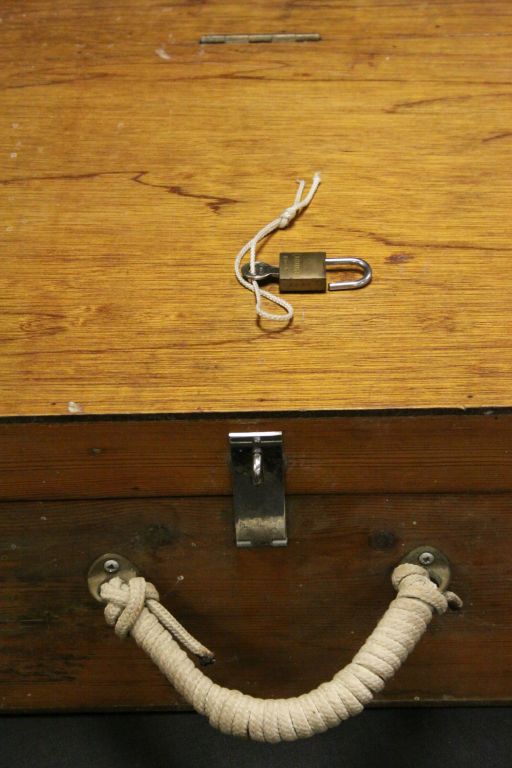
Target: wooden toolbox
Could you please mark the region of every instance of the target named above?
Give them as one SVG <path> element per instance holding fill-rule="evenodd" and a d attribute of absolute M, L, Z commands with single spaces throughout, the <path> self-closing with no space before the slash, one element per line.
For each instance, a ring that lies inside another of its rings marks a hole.
<path fill-rule="evenodd" d="M 451 584 L 464 601 L 463 609 L 434 619 L 427 635 L 377 700 L 390 703 L 503 702 L 512 699 L 512 313 L 510 184 L 512 100 L 509 3 L 261 2 L 98 3 L 30 0 L 6 7 L 0 29 L 2 249 L 0 319 L 0 710 L 5 711 L 183 708 L 183 701 L 134 643 L 117 639 L 88 591 L 87 572 L 94 559 L 112 551 L 127 557 L 159 590 L 162 603 L 216 654 L 214 681 L 261 697 L 295 696 L 331 677 L 358 649 L 393 596 L 389 573 L 410 550 L 437 548 L 451 561 Z M 255 318 L 253 297 L 236 282 L 232 261 L 244 242 L 294 200 L 297 177 L 309 180 L 318 169 L 323 181 L 307 211 L 263 245 L 260 255 L 273 264 L 281 251 L 317 251 L 369 260 L 374 280 L 364 290 L 294 295 L 295 318 L 288 325 Z M 280 515 L 259 520 L 235 467 L 249 444 L 229 434 L 281 432 L 282 444 L 264 436 L 260 445 L 265 469 L 273 455 L 286 495 L 287 530 Z M 200 43 L 202 35 L 309 33 L 319 40 Z"/>

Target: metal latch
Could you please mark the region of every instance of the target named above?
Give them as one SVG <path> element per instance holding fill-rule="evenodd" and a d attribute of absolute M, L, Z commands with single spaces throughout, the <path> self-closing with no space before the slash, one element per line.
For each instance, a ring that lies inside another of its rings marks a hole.
<path fill-rule="evenodd" d="M 282 432 L 266 432 L 230 433 L 229 438 L 231 453 L 236 542 L 238 547 L 269 546 L 287 546 L 284 480 L 283 439 Z"/>

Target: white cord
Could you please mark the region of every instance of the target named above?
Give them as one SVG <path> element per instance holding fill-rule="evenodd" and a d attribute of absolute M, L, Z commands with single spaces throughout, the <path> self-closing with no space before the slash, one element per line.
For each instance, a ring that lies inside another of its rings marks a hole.
<path fill-rule="evenodd" d="M 142 577 L 133 577 L 127 584 L 116 576 L 101 586 L 100 595 L 106 603 L 105 618 L 121 638 L 130 634 L 139 646 L 146 652 L 175 688 L 199 713 L 207 716 L 211 724 L 225 733 L 268 742 L 289 741 L 307 737 L 323 731 L 360 712 L 401 666 L 426 630 L 434 611 L 443 614 L 449 605 L 460 608 L 462 601 L 451 592 L 443 592 L 431 580 L 427 570 L 417 565 L 401 564 L 393 571 L 392 582 L 398 593 L 373 632 L 349 664 L 328 681 L 308 693 L 288 699 L 261 699 L 219 686 L 202 672 L 179 646 L 179 642 L 206 663 L 213 660 L 213 654 L 187 632 L 177 620 L 160 604 L 157 589 Z"/>
<path fill-rule="evenodd" d="M 241 263 L 245 255 L 250 251 L 250 271 L 254 275 L 256 267 L 256 253 L 258 244 L 276 230 L 286 228 L 299 212 L 308 206 L 312 200 L 321 181 L 320 172 L 315 172 L 309 191 L 303 199 L 302 197 L 305 186 L 305 180 L 298 181 L 298 188 L 293 204 L 287 208 L 276 218 L 263 227 L 254 237 L 245 244 L 236 257 L 234 265 L 235 275 L 241 285 L 255 294 L 256 306 L 256 312 L 258 316 L 269 320 L 281 322 L 289 322 L 293 317 L 293 308 L 291 304 L 280 297 L 266 290 L 262 289 L 254 278 L 245 279 L 241 270 Z M 261 303 L 263 298 L 281 307 L 286 312 L 277 314 L 268 312 L 262 308 Z"/>

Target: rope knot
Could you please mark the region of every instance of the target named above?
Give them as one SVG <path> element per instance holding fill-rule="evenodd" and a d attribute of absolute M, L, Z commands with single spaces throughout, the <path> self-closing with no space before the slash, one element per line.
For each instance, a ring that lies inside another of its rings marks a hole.
<path fill-rule="evenodd" d="M 133 578 L 127 583 L 117 576 L 103 584 L 100 590 L 101 597 L 108 602 L 105 608 L 105 617 L 108 624 L 114 626 L 116 634 L 122 638 L 127 636 L 139 617 L 145 606 L 146 600 L 159 600 L 159 595 L 154 585 L 139 576 Z"/>
<path fill-rule="evenodd" d="M 281 214 L 279 218 L 279 222 L 278 227 L 282 229 L 286 228 L 290 223 L 296 216 L 298 212 L 298 208 L 294 205 L 285 209 Z"/>
<path fill-rule="evenodd" d="M 442 592 L 439 588 L 431 579 L 428 570 L 418 565 L 404 563 L 395 568 L 392 575 L 392 582 L 394 587 L 397 591 L 399 597 L 415 598 L 427 604 L 439 614 L 445 613 L 449 605 L 454 608 L 458 608 L 462 607 L 462 602 L 458 596 L 451 592 Z"/>

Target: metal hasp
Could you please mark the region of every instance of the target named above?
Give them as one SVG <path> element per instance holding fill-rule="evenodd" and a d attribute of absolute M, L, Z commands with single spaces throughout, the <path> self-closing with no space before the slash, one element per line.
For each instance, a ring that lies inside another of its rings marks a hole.
<path fill-rule="evenodd" d="M 287 546 L 284 480 L 283 440 L 282 432 L 249 432 L 247 433 L 229 433 L 233 487 L 233 495 L 236 543 L 238 547 L 273 546 Z"/>

